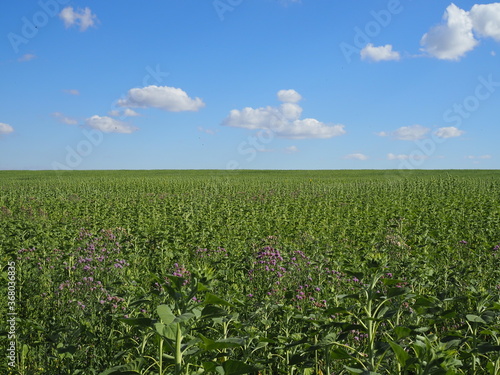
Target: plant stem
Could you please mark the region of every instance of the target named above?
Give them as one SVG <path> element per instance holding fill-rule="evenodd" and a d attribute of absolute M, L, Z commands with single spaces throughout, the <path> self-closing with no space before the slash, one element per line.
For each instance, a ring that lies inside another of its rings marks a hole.
<path fill-rule="evenodd" d="M 180 375 L 181 374 L 182 364 L 182 354 L 181 349 L 182 335 L 180 323 L 177 323 L 176 341 L 175 344 L 175 373 L 176 375 Z"/>

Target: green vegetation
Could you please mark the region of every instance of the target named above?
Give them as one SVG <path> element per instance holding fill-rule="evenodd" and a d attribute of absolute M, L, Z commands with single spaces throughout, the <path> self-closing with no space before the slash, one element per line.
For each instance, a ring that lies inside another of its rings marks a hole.
<path fill-rule="evenodd" d="M 0 172 L 0 256 L 2 264 L 0 311 L 6 328 L 8 263 L 15 262 L 16 284 L 16 367 L 9 367 L 7 360 L 0 361 L 0 372 L 8 374 L 456 374 L 500 374 L 500 171 L 141 171 L 13 172 Z M 8 353 L 7 330 L 1 334 L 1 353 Z"/>

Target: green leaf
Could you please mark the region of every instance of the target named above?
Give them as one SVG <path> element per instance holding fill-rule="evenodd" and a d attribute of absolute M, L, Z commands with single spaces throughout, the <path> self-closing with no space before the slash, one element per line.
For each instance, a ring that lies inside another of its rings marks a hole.
<path fill-rule="evenodd" d="M 181 315 L 176 317 L 175 318 L 172 322 L 172 324 L 176 324 L 179 323 L 184 322 L 196 316 L 192 313 L 185 313 Z"/>
<path fill-rule="evenodd" d="M 202 311 L 201 316 L 203 318 L 211 318 L 222 317 L 227 315 L 227 312 L 223 309 L 219 307 L 212 305 L 206 305 Z"/>
<path fill-rule="evenodd" d="M 407 337 L 410 336 L 410 335 L 412 331 L 410 328 L 402 326 L 398 326 L 394 328 L 394 331 L 398 337 L 398 339 L 402 339 Z"/>
<path fill-rule="evenodd" d="M 490 343 L 485 342 L 480 344 L 479 344 L 477 348 L 478 348 L 478 352 L 482 354 L 495 351 L 496 352 L 500 352 L 500 345 L 493 345 Z"/>
<path fill-rule="evenodd" d="M 346 366 L 343 367 L 345 368 L 352 374 L 363 374 L 365 373 L 363 369 L 359 369 Z"/>
<path fill-rule="evenodd" d="M 204 362 L 203 365 L 203 369 L 207 372 L 212 372 L 216 371 L 217 364 L 214 362 Z"/>
<path fill-rule="evenodd" d="M 330 354 L 333 359 L 347 359 L 351 358 L 351 355 L 343 348 L 342 348 L 339 347 L 332 350 L 331 350 Z"/>
<path fill-rule="evenodd" d="M 77 347 L 75 346 L 69 345 L 71 346 L 63 347 L 58 347 L 57 349 L 58 353 L 62 354 L 67 353 L 73 354 L 77 351 Z"/>
<path fill-rule="evenodd" d="M 167 325 L 158 322 L 154 324 L 155 329 L 157 333 L 161 336 L 173 341 L 175 341 L 176 337 L 176 325 L 172 324 Z"/>
<path fill-rule="evenodd" d="M 344 272 L 348 275 L 353 276 L 358 279 L 361 280 L 364 278 L 364 273 L 360 272 L 350 271 L 351 270 L 347 270 Z"/>
<path fill-rule="evenodd" d="M 243 346 L 245 342 L 243 338 L 231 338 L 223 339 L 215 341 L 206 337 L 200 333 L 199 335 L 203 342 L 204 343 L 200 344 L 203 349 L 207 351 L 216 350 L 221 350 L 230 348 L 234 348 Z"/>
<path fill-rule="evenodd" d="M 392 349 L 395 354 L 398 361 L 403 368 L 406 364 L 407 359 L 409 358 L 409 354 L 405 351 L 403 347 L 402 347 L 398 344 L 392 341 L 388 341 Z"/>
<path fill-rule="evenodd" d="M 257 371 L 257 369 L 253 366 L 247 364 L 241 361 L 233 360 L 229 360 L 225 362 L 224 362 L 222 366 L 226 375 L 233 375 L 246 374 Z"/>
<path fill-rule="evenodd" d="M 435 305 L 435 302 L 429 298 L 421 296 L 419 296 L 416 300 L 414 304 L 414 307 L 431 307 Z"/>
<path fill-rule="evenodd" d="M 467 314 L 469 315 L 466 315 L 467 320 L 471 322 L 477 323 L 481 323 L 486 324 L 486 322 L 479 316 L 471 314 Z"/>
<path fill-rule="evenodd" d="M 163 323 L 167 324 L 168 325 L 174 321 L 175 317 L 175 316 L 169 306 L 162 304 L 164 305 L 159 305 L 157 308 L 157 312 Z"/>
<path fill-rule="evenodd" d="M 393 288 L 388 289 L 387 294 L 388 298 L 391 298 L 405 294 L 408 291 L 404 288 L 400 288 L 397 287 Z"/>
<path fill-rule="evenodd" d="M 335 333 L 330 333 L 326 335 L 319 343 L 320 346 L 329 346 L 335 344 L 336 340 L 338 335 Z"/>
<path fill-rule="evenodd" d="M 213 294 L 209 293 L 206 293 L 204 301 L 205 304 L 210 304 L 224 306 L 235 307 L 234 305 Z"/>

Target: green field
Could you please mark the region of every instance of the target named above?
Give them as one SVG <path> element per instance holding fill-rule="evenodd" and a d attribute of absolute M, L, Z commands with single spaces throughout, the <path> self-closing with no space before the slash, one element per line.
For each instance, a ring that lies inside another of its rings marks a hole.
<path fill-rule="evenodd" d="M 500 375 L 500 171 L 367 171 L 148 171 L 0 172 L 0 257 L 2 261 L 1 305 L 2 327 L 0 372 L 9 374 L 467 374 Z M 15 273 L 15 304 L 8 304 L 9 279 Z M 8 361 L 10 342 L 15 341 L 15 364 Z M 15 323 L 8 322 L 11 306 L 17 313 Z"/>

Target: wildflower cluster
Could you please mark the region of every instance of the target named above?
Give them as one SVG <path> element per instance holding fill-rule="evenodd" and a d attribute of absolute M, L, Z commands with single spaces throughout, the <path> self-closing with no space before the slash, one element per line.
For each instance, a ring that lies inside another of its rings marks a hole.
<path fill-rule="evenodd" d="M 247 294 L 247 298 L 269 298 L 274 301 L 280 303 L 287 301 L 296 304 L 297 302 L 304 303 L 317 307 L 326 307 L 326 300 L 318 300 L 321 289 L 318 285 L 317 280 L 313 279 L 314 271 L 318 267 L 313 265 L 308 256 L 302 250 L 294 250 L 286 252 L 270 245 L 258 249 L 252 262 L 252 266 L 249 270 L 247 274 L 251 292 Z"/>
<path fill-rule="evenodd" d="M 75 306 L 79 310 L 85 310 L 92 305 L 92 309 L 105 309 L 112 312 L 125 309 L 125 300 L 115 295 L 111 287 L 113 281 L 117 280 L 129 263 L 121 257 L 121 246 L 112 230 L 102 230 L 97 236 L 89 231 L 82 229 L 78 237 L 81 246 L 71 251 L 63 251 L 59 249 L 54 249 L 48 253 L 34 248 L 18 250 L 18 261 L 27 268 L 33 268 L 37 273 L 36 278 L 40 281 L 32 286 L 34 290 L 39 289 L 39 296 L 48 303 L 57 305 L 59 309 L 66 309 Z M 70 306 L 61 306 L 61 301 L 70 301 Z M 50 286 L 44 285 L 43 280 L 47 281 Z"/>

